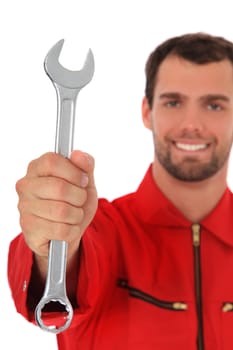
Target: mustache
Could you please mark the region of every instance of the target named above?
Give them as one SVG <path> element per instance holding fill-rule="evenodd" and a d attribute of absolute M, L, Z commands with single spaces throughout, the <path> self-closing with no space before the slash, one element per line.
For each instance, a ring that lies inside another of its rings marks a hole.
<path fill-rule="evenodd" d="M 171 141 L 178 140 L 183 140 L 181 139 L 190 140 L 197 140 L 204 143 L 211 143 L 216 141 L 216 139 L 214 136 L 210 136 L 204 135 L 199 131 L 183 131 L 174 135 L 168 135 L 164 138 Z"/>

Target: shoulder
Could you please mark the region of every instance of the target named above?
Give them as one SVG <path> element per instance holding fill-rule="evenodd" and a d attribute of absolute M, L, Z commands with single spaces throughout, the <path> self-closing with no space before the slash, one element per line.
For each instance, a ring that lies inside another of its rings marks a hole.
<path fill-rule="evenodd" d="M 229 201 L 231 206 L 233 206 L 233 193 L 231 189 L 231 188 L 228 187 L 226 191 L 225 190 L 225 195 L 228 200 Z M 224 199 L 224 196 L 223 197 Z"/>
<path fill-rule="evenodd" d="M 230 205 L 232 211 L 233 209 L 233 193 L 231 189 L 229 187 L 228 190 L 228 196 L 230 199 Z"/>
<path fill-rule="evenodd" d="M 101 218 L 104 219 L 116 222 L 116 219 L 119 219 L 125 215 L 127 215 L 131 212 L 133 211 L 135 199 L 135 193 L 130 193 L 128 194 L 127 194 L 110 201 L 104 198 L 100 198 L 98 202 L 98 207 L 95 219 Z"/>

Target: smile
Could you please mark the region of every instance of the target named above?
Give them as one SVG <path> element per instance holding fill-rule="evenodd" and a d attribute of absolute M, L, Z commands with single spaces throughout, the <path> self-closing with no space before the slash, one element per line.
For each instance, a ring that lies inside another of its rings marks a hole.
<path fill-rule="evenodd" d="M 178 142 L 176 143 L 175 144 L 178 149 L 179 149 L 187 151 L 198 151 L 206 149 L 208 146 L 208 144 L 186 144 Z"/>

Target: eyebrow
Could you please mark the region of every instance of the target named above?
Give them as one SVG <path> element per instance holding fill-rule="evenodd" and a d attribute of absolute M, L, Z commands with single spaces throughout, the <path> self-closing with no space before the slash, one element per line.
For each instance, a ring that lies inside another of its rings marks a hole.
<path fill-rule="evenodd" d="M 222 94 L 209 94 L 202 96 L 198 99 L 202 101 L 205 100 L 210 101 L 217 100 L 221 100 L 227 102 L 231 101 L 229 100 L 231 99 L 227 96 Z M 178 92 L 166 92 L 159 95 L 159 99 L 178 99 L 180 98 L 187 99 L 187 96 Z"/>
<path fill-rule="evenodd" d="M 200 97 L 200 100 L 207 100 L 211 101 L 216 100 L 221 100 L 227 102 L 231 101 L 230 100 L 230 98 L 225 95 L 219 94 L 210 94 Z"/>
<path fill-rule="evenodd" d="M 166 99 L 171 98 L 175 99 L 180 98 L 185 98 L 186 96 L 178 92 L 165 92 L 167 93 L 163 93 L 159 95 L 159 99 Z"/>

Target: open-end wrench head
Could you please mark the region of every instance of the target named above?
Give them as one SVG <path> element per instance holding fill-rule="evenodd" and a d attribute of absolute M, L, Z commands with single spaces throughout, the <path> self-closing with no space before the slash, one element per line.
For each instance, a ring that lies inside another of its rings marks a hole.
<path fill-rule="evenodd" d="M 45 58 L 44 65 L 45 70 L 48 75 L 53 82 L 61 86 L 72 89 L 80 89 L 90 82 L 93 76 L 94 72 L 94 57 L 90 48 L 88 52 L 82 69 L 78 71 L 69 70 L 62 66 L 59 61 L 59 57 L 64 43 L 64 38 L 55 44 L 49 51 Z"/>

